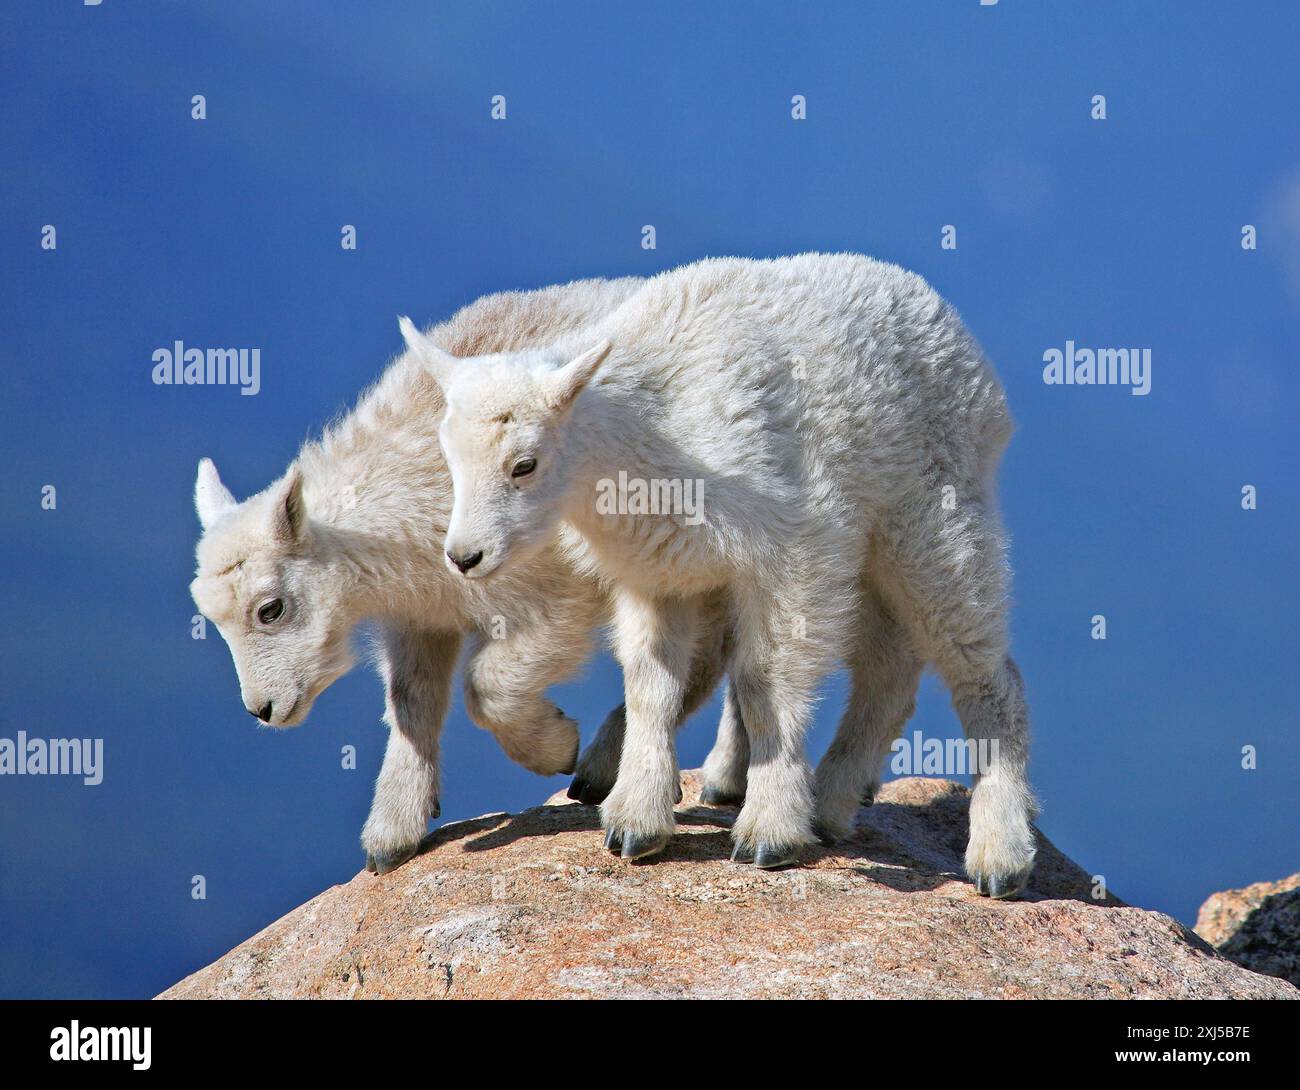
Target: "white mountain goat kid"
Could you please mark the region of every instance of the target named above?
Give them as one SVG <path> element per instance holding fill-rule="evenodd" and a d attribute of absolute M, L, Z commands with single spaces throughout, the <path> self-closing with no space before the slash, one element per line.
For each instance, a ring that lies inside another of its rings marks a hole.
<path fill-rule="evenodd" d="M 197 604 L 229 643 L 246 710 L 274 728 L 300 724 L 322 691 L 354 665 L 348 638 L 360 620 L 378 621 L 389 740 L 362 840 L 371 868 L 383 874 L 413 855 L 439 807 L 439 741 L 462 639 L 473 645 L 465 670 L 465 704 L 473 720 L 493 733 L 511 759 L 544 776 L 573 770 L 579 742 L 576 725 L 543 696 L 546 687 L 569 676 L 587 657 L 609 603 L 594 578 L 577 574 L 554 550 L 541 550 L 512 574 L 489 585 L 454 577 L 428 547 L 429 534 L 443 532 L 451 512 L 451 484 L 435 438 L 443 398 L 417 358 L 409 351 L 393 363 L 353 412 L 304 447 L 284 478 L 242 504 L 236 502 L 207 458 L 200 463 L 194 498 L 203 529 L 192 593 Z M 588 281 L 526 293 L 505 293 L 479 300 L 427 335 L 453 352 L 474 353 L 543 344 L 608 312 L 644 281 Z M 597 802 L 612 786 L 622 739 L 622 708 L 613 711 L 579 766 L 579 793 Z M 721 615 L 710 623 L 683 717 L 710 696 L 723 667 Z M 739 728 L 725 719 L 722 743 L 714 760 L 719 791 L 744 780 L 744 746 L 731 736 Z"/>
<path fill-rule="evenodd" d="M 724 591 L 734 612 L 730 684 L 750 745 L 747 794 L 733 829 L 734 857 L 768 867 L 789 864 L 812 838 L 842 836 L 910 709 L 922 666 L 932 662 L 947 684 L 968 738 L 996 740 L 996 758 L 974 787 L 966 867 L 980 892 L 1007 897 L 1022 887 L 1033 863 L 1027 717 L 1020 674 L 1008 654 L 1004 544 L 994 496 L 993 474 L 1012 427 L 996 374 L 953 310 L 917 275 L 862 256 L 809 254 L 775 261 L 707 260 L 655 277 L 609 314 L 549 345 L 459 360 L 402 321 L 408 344 L 419 350 L 447 398 L 438 433 L 454 485 L 454 503 L 443 546 L 447 562 L 470 585 L 488 587 L 511 577 L 559 535 L 575 558 L 612 586 L 615 647 L 625 673 L 626 730 L 617 780 L 601 809 L 608 844 L 628 859 L 659 853 L 671 838 L 677 773 L 674 740 L 708 597 Z M 802 745 L 818 684 L 843 659 L 854 673 L 854 700 L 814 784 Z M 617 481 L 700 483 L 703 517 L 614 510 L 599 501 Z"/>

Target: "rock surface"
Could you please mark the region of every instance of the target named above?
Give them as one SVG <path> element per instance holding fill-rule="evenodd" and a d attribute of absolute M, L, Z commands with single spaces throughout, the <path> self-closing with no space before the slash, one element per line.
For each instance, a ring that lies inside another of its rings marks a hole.
<path fill-rule="evenodd" d="M 1256 972 L 1282 978 L 1300 987 L 1300 873 L 1275 882 L 1259 882 L 1244 888 L 1214 894 L 1201 906 L 1195 930 L 1197 934 L 1234 962 Z"/>
<path fill-rule="evenodd" d="M 676 839 L 659 862 L 629 866 L 604 852 L 597 809 L 568 803 L 562 796 L 517 815 L 498 814 L 445 826 L 429 837 L 421 856 L 379 879 L 366 872 L 325 892 L 170 989 L 160 998 L 383 997 L 517 998 L 534 997 L 935 997 L 1195 997 L 1300 998 L 1296 987 L 1232 964 L 1168 916 L 1125 906 L 1113 897 L 1094 900 L 1089 876 L 1039 835 L 1039 862 L 1024 900 L 998 903 L 977 896 L 961 875 L 969 792 L 942 780 L 908 779 L 888 783 L 874 806 L 860 813 L 855 838 L 835 850 L 818 850 L 802 868 L 770 873 L 730 863 L 727 828 L 736 811 L 699 806 L 697 775 L 686 773 Z"/>

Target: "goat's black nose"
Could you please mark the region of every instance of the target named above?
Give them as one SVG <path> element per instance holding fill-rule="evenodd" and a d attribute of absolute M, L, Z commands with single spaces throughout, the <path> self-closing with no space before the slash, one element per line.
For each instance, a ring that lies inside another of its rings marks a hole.
<path fill-rule="evenodd" d="M 273 703 L 269 700 L 258 710 L 254 711 L 249 709 L 250 713 L 263 722 L 269 722 L 272 716 Z"/>
<path fill-rule="evenodd" d="M 461 573 L 465 573 L 479 564 L 483 557 L 483 552 L 480 550 L 471 554 L 458 558 L 450 552 L 446 554 L 448 558 L 452 563 Z"/>

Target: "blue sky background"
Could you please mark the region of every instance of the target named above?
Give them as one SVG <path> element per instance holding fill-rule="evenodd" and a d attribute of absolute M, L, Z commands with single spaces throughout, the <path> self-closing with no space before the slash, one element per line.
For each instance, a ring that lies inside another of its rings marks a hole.
<path fill-rule="evenodd" d="M 1015 650 L 1029 685 L 1043 830 L 1122 897 L 1190 922 L 1206 894 L 1300 869 L 1300 748 L 1296 737 L 1297 345 L 1300 341 L 1300 8 L 1290 3 L 1037 3 L 653 4 L 640 13 L 598 4 L 47 3 L 19 0 L 0 15 L 0 733 L 105 738 L 104 784 L 49 777 L 0 777 L 0 996 L 143 996 L 155 993 L 361 866 L 358 838 L 385 739 L 379 681 L 362 668 L 323 695 L 304 728 L 279 734 L 254 729 L 221 638 L 190 639 L 194 464 L 210 454 L 240 497 L 278 476 L 304 438 L 352 399 L 399 346 L 396 312 L 432 322 L 483 293 L 590 276 L 656 272 L 709 254 L 776 255 L 811 249 L 860 250 L 921 271 L 960 309 L 1002 373 L 1019 426 L 1001 476 L 1016 573 Z M 444 819 L 530 805 L 562 786 L 514 767 L 456 706 L 445 734 Z M 1082 345 L 1151 347 L 1153 392 L 1043 385 L 1042 352 L 1071 338 Z M 196 346 L 261 346 L 263 391 L 152 385 L 150 353 L 179 339 Z M 589 736 L 622 687 L 605 656 L 558 696 Z M 958 731 L 943 688 L 927 678 L 913 726 L 944 737 Z M 717 716 L 713 705 L 681 735 L 684 766 L 703 759 Z M 818 757 L 840 712 L 835 683 L 809 743 Z M 490 97 L 507 95 L 509 120 L 489 120 Z M 340 225 L 358 226 L 357 252 L 339 248 Z M 791 95 L 807 95 L 808 120 L 790 120 Z M 1109 119 L 1090 120 L 1090 97 L 1107 95 Z M 359 770 L 340 769 L 342 745 L 358 746 Z M 959 249 L 940 249 L 941 225 L 957 225 Z M 1260 228 L 1256 253 L 1239 246 L 1245 223 Z M 1107 615 L 1108 640 L 1090 639 L 1092 614 Z M 207 95 L 208 120 L 191 120 L 190 97 Z M 57 226 L 58 250 L 40 249 L 41 225 Z M 1242 485 L 1258 487 L 1258 511 L 1241 510 Z M 1240 769 L 1244 744 L 1258 746 L 1258 770 Z M 44 484 L 58 486 L 57 511 L 40 509 Z M 207 877 L 207 900 L 190 899 L 191 875 Z M 658 249 L 641 249 L 641 225 L 657 227 Z"/>

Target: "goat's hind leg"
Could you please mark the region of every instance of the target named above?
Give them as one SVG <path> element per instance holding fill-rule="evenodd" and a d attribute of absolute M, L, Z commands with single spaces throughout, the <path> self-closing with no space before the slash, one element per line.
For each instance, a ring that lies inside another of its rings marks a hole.
<path fill-rule="evenodd" d="M 797 863 L 802 847 L 814 842 L 812 777 L 803 743 L 819 684 L 834 666 L 845 643 L 846 610 L 857 603 L 852 578 L 841 585 L 822 568 L 817 576 L 809 573 L 816 565 L 799 565 L 800 556 L 792 551 L 780 565 L 779 591 L 759 583 L 737 590 L 735 649 L 729 674 L 749 743 L 750 756 L 745 801 L 733 826 L 733 860 L 769 869 Z"/>
<path fill-rule="evenodd" d="M 855 639 L 848 653 L 851 681 L 848 703 L 832 743 L 816 768 L 815 784 L 818 839 L 828 846 L 851 833 L 859 806 L 870 805 L 880 787 L 882 767 L 892 745 L 913 712 L 923 664 L 903 627 L 893 618 L 872 584 L 863 587 L 861 610 L 853 624 Z"/>
<path fill-rule="evenodd" d="M 722 713 L 715 742 L 703 765 L 703 781 L 699 800 L 706 805 L 742 807 L 745 799 L 750 757 L 750 747 L 734 686 L 728 681 L 725 692 Z"/>
<path fill-rule="evenodd" d="M 916 640 L 943 677 L 968 740 L 988 764 L 978 768 L 970 806 L 970 829 L 965 867 L 978 892 L 998 899 L 1013 896 L 1024 887 L 1032 870 L 1036 846 L 1031 821 L 1037 808 L 1028 782 L 1029 723 L 1021 675 L 1008 652 L 1003 534 L 995 514 L 976 499 L 955 511 L 942 511 L 937 504 L 924 511 L 929 524 L 911 523 L 889 541 L 898 576 L 899 616 L 904 617 Z"/>

